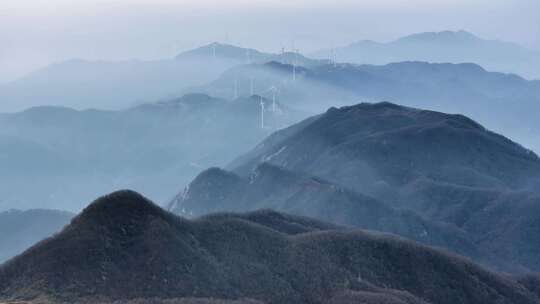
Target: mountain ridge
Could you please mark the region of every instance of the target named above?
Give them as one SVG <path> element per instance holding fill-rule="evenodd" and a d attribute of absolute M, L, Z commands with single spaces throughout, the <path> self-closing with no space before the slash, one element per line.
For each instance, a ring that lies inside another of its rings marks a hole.
<path fill-rule="evenodd" d="M 245 150 L 250 148 L 272 131 L 289 125 L 307 115 L 276 100 L 275 109 L 265 95 L 262 100 L 266 103 L 264 130 L 261 126 L 261 97 L 242 95 L 233 100 L 213 97 L 201 94 L 189 94 L 181 97 L 137 106 L 118 111 L 92 110 L 78 110 L 62 107 L 43 106 L 12 114 L 0 114 L 0 145 L 2 149 L 0 179 L 0 195 L 6 201 L 0 204 L 0 209 L 37 207 L 78 211 L 84 206 L 77 204 L 118 188 L 131 188 L 150 195 L 159 202 L 167 201 L 204 167 L 224 165 Z M 27 191 L 29 177 L 33 178 L 33 191 Z M 237 132 L 243 136 L 230 137 Z"/>
<path fill-rule="evenodd" d="M 228 300 L 249 298 L 267 303 L 348 303 L 355 301 L 398 303 L 432 303 L 481 302 L 489 299 L 504 303 L 537 304 L 540 299 L 516 280 L 483 269 L 462 258 L 392 236 L 355 230 L 327 230 L 326 224 L 312 220 L 270 212 L 261 212 L 244 215 L 226 214 L 214 215 L 192 220 L 183 219 L 166 212 L 135 192 L 121 191 L 101 198 L 91 204 L 59 234 L 37 245 L 0 267 L 0 299 L 30 301 L 44 299 L 53 303 L 68 301 L 72 302 L 129 300 L 157 298 L 168 299 L 210 298 Z M 120 219 L 120 225 L 114 225 L 108 219 Z M 302 228 L 291 229 L 291 225 Z"/>
<path fill-rule="evenodd" d="M 0 85 L 0 99 L 2 99 L 2 112 L 16 112 L 33 106 L 46 105 L 66 106 L 79 109 L 96 108 L 107 110 L 117 110 L 161 99 L 169 99 L 182 94 L 182 90 L 209 82 L 231 67 L 255 62 L 263 63 L 272 60 L 292 60 L 293 56 L 298 58 L 298 64 L 318 65 L 319 61 L 295 54 L 271 54 L 227 44 L 214 43 L 179 53 L 176 57 L 156 60 L 123 60 L 119 61 L 74 59 L 58 62 L 32 72 L 16 80 Z M 249 50 L 250 60 L 245 56 Z"/>
<path fill-rule="evenodd" d="M 275 208 L 282 211 L 305 215 L 340 224 L 392 232 L 418 241 L 445 247 L 467 255 L 496 269 L 518 273 L 539 270 L 540 262 L 534 253 L 540 241 L 535 223 L 538 219 L 537 206 L 540 196 L 535 186 L 540 179 L 540 158 L 533 152 L 464 116 L 405 107 L 386 102 L 373 104 L 365 103 L 339 108 L 331 108 L 321 115 L 314 116 L 288 128 L 275 132 L 250 151 L 225 167 L 234 174 L 223 171 L 207 171 L 198 176 L 184 193 L 176 198 L 176 212 L 187 211 L 197 214 L 214 210 L 242 210 L 252 208 Z M 469 241 L 472 248 L 482 248 L 483 254 L 470 254 L 476 251 L 463 252 L 458 239 Z M 385 206 L 406 212 L 381 212 L 400 216 L 383 218 L 374 206 Z M 280 175 L 271 172 L 259 175 L 261 166 L 268 169 L 269 165 L 291 172 Z M 377 203 L 368 204 L 362 196 L 370 198 Z M 443 229 L 435 230 L 438 222 Z M 222 172 L 214 176 L 208 172 Z M 424 227 L 425 234 L 417 227 Z M 356 195 L 345 195 L 350 191 Z M 489 257 L 493 253 L 496 259 Z"/>
<path fill-rule="evenodd" d="M 308 54 L 315 58 L 328 58 L 329 54 L 337 54 L 337 61 L 364 64 L 387 64 L 392 62 L 415 61 L 413 60 L 437 63 L 453 63 L 474 62 L 489 70 L 501 72 L 518 74 L 529 79 L 540 79 L 540 75 L 535 70 L 540 59 L 540 51 L 527 49 L 517 44 L 498 40 L 492 40 L 484 39 L 464 30 L 456 31 L 427 32 L 412 34 L 387 42 L 379 42 L 367 40 L 361 40 L 333 50 L 325 49 Z"/>
<path fill-rule="evenodd" d="M 234 95 L 235 81 L 240 95 L 249 94 L 252 82 L 255 93 L 272 99 L 273 93 L 270 88 L 277 88 L 276 98 L 283 103 L 313 114 L 322 112 L 333 106 L 339 107 L 356 104 L 360 102 L 377 102 L 385 100 L 413 107 L 449 113 L 461 113 L 488 127 L 513 139 L 532 149 L 538 150 L 540 143 L 534 135 L 539 126 L 536 117 L 530 113 L 540 112 L 540 82 L 527 80 L 514 74 L 507 74 L 496 72 L 489 72 L 477 64 L 467 63 L 452 64 L 448 63 L 429 63 L 412 61 L 381 65 L 362 65 L 341 63 L 321 65 L 313 67 L 295 67 L 290 64 L 279 62 L 270 62 L 262 65 L 256 64 L 232 68 L 223 73 L 219 78 L 206 85 L 192 88 L 186 91 L 204 92 L 210 95 L 226 97 Z"/>
<path fill-rule="evenodd" d="M 473 258 L 482 263 L 492 265 L 500 265 L 504 263 L 475 246 L 463 231 L 445 223 L 427 220 L 413 211 L 398 209 L 376 199 L 351 190 L 318 177 L 291 171 L 266 163 L 261 163 L 249 177 L 242 177 L 231 172 L 216 168 L 211 168 L 202 172 L 174 199 L 169 203 L 167 210 L 191 218 L 209 213 L 226 211 L 239 212 L 253 211 L 262 208 L 267 208 L 300 216 L 305 216 L 344 226 L 395 234 L 422 243 L 447 249 Z"/>

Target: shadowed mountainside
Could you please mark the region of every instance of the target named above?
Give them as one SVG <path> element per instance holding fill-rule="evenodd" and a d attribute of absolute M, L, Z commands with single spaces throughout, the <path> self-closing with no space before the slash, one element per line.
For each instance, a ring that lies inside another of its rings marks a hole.
<path fill-rule="evenodd" d="M 337 181 L 354 189 L 369 188 L 361 179 L 373 181 L 384 181 L 390 185 L 399 187 L 419 179 L 430 179 L 437 182 L 487 188 L 524 189 L 531 187 L 540 177 L 540 158 L 533 152 L 498 134 L 491 132 L 467 117 L 405 107 L 385 102 L 373 104 L 365 103 L 339 109 L 331 108 L 325 114 L 307 122 L 295 125 L 284 131 L 278 131 L 260 144 L 253 150 L 230 165 L 236 171 L 244 174 L 249 172 L 266 157 L 272 156 L 269 162 L 294 170 L 308 172 Z M 366 170 L 353 172 L 346 170 L 352 166 L 365 166 Z"/>
<path fill-rule="evenodd" d="M 241 210 L 253 208 L 271 208 L 311 216 L 338 223 L 394 232 L 422 242 L 427 226 L 420 221 L 405 221 L 406 225 L 397 225 L 404 222 L 399 218 L 388 218 L 385 225 L 374 224 L 392 213 L 380 211 L 382 207 L 413 211 L 428 221 L 447 224 L 446 231 L 454 231 L 454 237 L 464 234 L 467 240 L 482 251 L 495 255 L 500 263 L 490 265 L 509 271 L 517 272 L 540 269 L 540 261 L 536 252 L 540 245 L 539 212 L 539 196 L 534 186 L 540 179 L 540 160 L 537 155 L 502 136 L 492 132 L 466 117 L 404 107 L 389 103 L 377 103 L 330 109 L 325 114 L 313 117 L 291 127 L 274 133 L 250 152 L 234 161 L 229 167 L 238 178 L 225 178 L 221 184 L 215 182 L 215 174 L 202 173 L 173 203 L 172 208 L 180 214 L 201 213 L 217 210 Z M 369 206 L 366 199 L 358 199 L 361 193 L 373 197 Z M 274 172 L 287 172 L 277 179 L 273 177 Z M 275 170 L 260 170 L 267 167 L 280 168 Z M 307 175 L 308 179 L 289 177 Z M 446 248 L 458 249 L 443 243 Z M 221 176 L 234 176 L 232 172 Z M 401 229 L 388 229 L 393 225 Z"/>
<path fill-rule="evenodd" d="M 483 251 L 476 247 L 464 232 L 454 226 L 434 221 L 426 220 L 414 212 L 396 209 L 378 200 L 358 193 L 316 177 L 293 172 L 264 162 L 256 168 L 247 179 L 232 173 L 216 168 L 209 169 L 200 174 L 190 185 L 169 204 L 168 209 L 173 212 L 186 217 L 197 217 L 207 213 L 226 211 L 242 212 L 268 208 L 282 212 L 306 216 L 342 225 L 392 233 L 429 245 L 443 247 L 457 253 L 471 257 L 485 264 L 496 265 L 505 263 L 501 260 L 497 260 L 487 251 Z"/>
<path fill-rule="evenodd" d="M 266 98 L 265 129 L 261 129 L 260 100 L 259 96 L 241 97 L 235 100 L 225 100 L 201 94 L 191 94 L 172 100 L 142 105 L 122 111 L 77 110 L 55 107 L 39 107 L 12 114 L 0 114 L 0 183 L 5 187 L 0 187 L 0 210 L 15 208 L 52 208 L 79 211 L 83 206 L 77 203 L 120 188 L 131 188 L 152 196 L 159 201 L 167 201 L 203 168 L 225 164 L 244 151 L 251 148 L 274 130 L 287 126 L 301 119 L 304 114 L 278 103 L 275 112 L 270 108 L 272 102 Z M 32 191 L 27 191 L 29 183 L 32 183 Z"/>
<path fill-rule="evenodd" d="M 193 220 L 179 218 L 161 209 L 137 193 L 123 190 L 101 198 L 90 205 L 59 234 L 38 244 L 0 268 L 0 299 L 30 299 L 38 297 L 52 302 L 96 299 L 107 300 L 194 298 L 234 299 L 251 298 L 266 303 L 348 303 L 352 302 L 387 303 L 539 303 L 538 297 L 512 278 L 487 271 L 462 258 L 444 253 L 387 235 L 369 233 L 357 230 L 324 230 L 330 226 L 313 220 L 266 211 L 244 214 L 215 214 Z"/>
<path fill-rule="evenodd" d="M 273 96 L 272 86 L 277 87 L 277 99 L 284 104 L 313 113 L 319 113 L 329 108 L 356 104 L 360 101 L 377 102 L 383 100 L 390 101 L 409 106 L 451 113 L 460 113 L 478 121 L 490 129 L 504 134 L 532 149 L 540 149 L 540 142 L 535 134 L 540 133 L 540 125 L 536 116 L 540 111 L 540 81 L 528 81 L 516 75 L 490 72 L 475 64 L 431 64 L 423 62 L 402 62 L 379 66 L 374 65 L 330 64 L 307 67 L 300 67 L 281 62 L 272 62 L 262 65 L 254 64 L 231 68 L 216 80 L 204 86 L 200 86 L 187 90 L 195 92 L 205 92 L 213 96 L 232 96 L 236 80 L 241 95 L 249 94 L 253 81 L 255 92 L 268 98 Z M 293 69 L 295 76 L 293 81 Z"/>

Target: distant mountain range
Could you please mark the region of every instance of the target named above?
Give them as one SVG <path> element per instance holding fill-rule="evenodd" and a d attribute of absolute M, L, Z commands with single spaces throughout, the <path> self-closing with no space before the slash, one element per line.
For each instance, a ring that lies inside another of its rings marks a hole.
<path fill-rule="evenodd" d="M 239 84 L 238 89 L 241 95 L 249 94 L 252 81 L 256 93 L 271 98 L 274 93 L 269 89 L 273 86 L 278 88 L 277 98 L 280 102 L 308 112 L 319 113 L 333 106 L 341 106 L 355 104 L 361 101 L 377 102 L 386 100 L 405 105 L 450 113 L 461 113 L 473 118 L 489 128 L 505 135 L 536 151 L 540 151 L 540 139 L 536 134 L 540 133 L 540 124 L 535 113 L 540 113 L 540 81 L 528 81 L 518 76 L 486 71 L 476 64 L 432 64 L 421 62 L 406 62 L 390 64 L 382 66 L 343 64 L 333 65 L 329 64 L 310 67 L 296 67 L 278 62 L 271 62 L 263 65 L 249 65 L 231 68 L 220 77 L 206 85 L 192 88 L 186 92 L 204 92 L 213 96 L 227 97 L 234 93 L 234 80 Z M 296 77 L 293 81 L 293 69 Z"/>
<path fill-rule="evenodd" d="M 495 40 L 488 40 L 480 38 L 466 31 L 444 31 L 442 32 L 427 32 L 410 35 L 387 43 L 383 43 L 367 40 L 357 42 L 344 47 L 321 50 L 309 55 L 314 58 L 331 58 L 336 57 L 338 62 L 346 62 L 362 64 L 376 64 L 380 65 L 394 62 L 411 61 L 422 61 L 436 63 L 477 63 L 488 70 L 493 71 L 518 74 L 529 79 L 540 79 L 540 50 L 531 50 L 512 43 Z"/>
<path fill-rule="evenodd" d="M 501 133 L 535 151 L 540 151 L 540 124 L 535 113 L 540 113 L 540 82 L 526 80 L 515 75 L 487 72 L 475 64 L 430 64 L 418 62 L 407 62 L 381 66 L 342 64 L 333 65 L 323 61 L 312 61 L 298 54 L 287 53 L 275 55 L 223 45 L 216 45 L 216 56 L 235 64 L 214 80 L 205 85 L 186 87 L 183 92 L 188 96 L 116 111 L 91 110 L 77 111 L 62 107 L 37 107 L 18 113 L 0 115 L 0 164 L 7 169 L 0 171 L 0 181 L 9 186 L 1 189 L 0 209 L 37 207 L 76 210 L 81 207 L 76 202 L 89 201 L 97 195 L 121 188 L 132 188 L 152 197 L 160 202 L 169 201 L 178 189 L 183 187 L 204 168 L 222 166 L 239 154 L 253 147 L 272 131 L 299 121 L 311 113 L 319 113 L 333 106 L 343 106 L 365 101 L 388 100 L 411 106 L 453 113 L 463 113 L 478 121 L 490 129 Z M 214 45 L 210 45 L 181 55 L 177 60 L 189 62 L 195 57 L 213 60 Z M 253 83 L 253 93 L 263 96 L 267 112 L 264 131 L 260 129 L 260 101 L 256 96 L 246 103 L 232 101 L 250 99 Z M 274 97 L 280 108 L 285 109 L 283 114 L 271 111 Z M 250 104 L 247 111 L 232 106 L 220 106 Z M 34 181 L 34 191 L 26 191 L 29 180 Z M 195 92 L 202 92 L 216 97 L 212 98 Z M 247 53 L 252 61 L 247 65 Z"/>
<path fill-rule="evenodd" d="M 0 108 L 15 111 L 0 114 L 0 303 L 231 304 L 291 303 L 442 304 L 467 303 L 540 304 L 540 176 L 540 122 L 540 80 L 528 80 L 514 74 L 488 71 L 469 60 L 495 71 L 513 71 L 532 79 L 539 69 L 538 53 L 502 42 L 484 40 L 464 31 L 412 35 L 387 44 L 362 42 L 337 50 L 338 62 L 345 58 L 352 63 L 331 62 L 322 50 L 315 60 L 293 52 L 271 54 L 216 42 L 163 61 L 92 62 L 76 60 L 53 65 L 12 83 L 0 86 Z M 124 188 L 134 189 L 166 204 L 167 212 L 135 191 L 115 191 L 91 203 L 78 215 L 35 207 L 79 211 L 98 194 Z M 365 61 L 384 65 L 359 65 Z"/>
<path fill-rule="evenodd" d="M 83 109 L 119 110 L 139 104 L 158 100 L 176 98 L 184 88 L 204 84 L 214 79 L 227 69 L 237 65 L 253 63 L 262 63 L 274 60 L 285 62 L 295 62 L 309 66 L 317 64 L 318 60 L 308 59 L 298 54 L 291 53 L 275 54 L 262 53 L 255 50 L 219 43 L 214 43 L 184 52 L 171 59 L 151 61 L 132 60 L 128 61 L 103 61 L 71 60 L 51 65 L 8 84 L 0 85 L 0 112 L 14 112 L 37 106 L 60 106 Z"/>
<path fill-rule="evenodd" d="M 310 216 L 339 224 L 391 232 L 428 244 L 445 247 L 496 268 L 514 272 L 540 271 L 540 261 L 536 252 L 540 245 L 540 195 L 536 186 L 540 180 L 540 158 L 534 153 L 502 136 L 488 130 L 467 117 L 405 107 L 389 103 L 363 104 L 331 110 L 273 134 L 251 151 L 229 165 L 230 172 L 212 169 L 201 173 L 170 205 L 170 209 L 185 216 L 228 210 L 236 211 L 270 208 L 296 214 Z"/>
<path fill-rule="evenodd" d="M 329 63 L 330 49 L 311 54 L 314 59 L 290 51 L 277 54 L 266 53 L 253 49 L 218 43 L 213 43 L 195 49 L 182 52 L 174 58 L 151 61 L 134 60 L 124 61 L 93 61 L 78 59 L 56 63 L 28 75 L 11 83 L 0 85 L 0 112 L 12 112 L 19 111 L 35 106 L 49 105 L 85 109 L 117 110 L 152 101 L 175 98 L 187 89 L 194 86 L 199 87 L 215 79 L 229 68 L 249 64 L 261 64 L 273 61 L 310 68 L 314 68 Z M 447 32 L 437 33 L 425 33 L 408 36 L 387 44 L 368 41 L 359 42 L 337 50 L 339 63 L 348 63 L 384 65 L 389 63 L 407 61 L 417 61 L 441 63 L 476 63 L 490 71 L 515 73 L 527 78 L 539 79 L 540 51 L 530 51 L 513 44 L 481 39 L 467 32 Z M 229 79 L 229 87 L 233 86 L 234 79 Z M 233 98 L 233 94 L 228 94 L 226 98 Z"/>
<path fill-rule="evenodd" d="M 39 303 L 81 302 L 124 303 L 230 303 L 226 300 L 239 300 L 233 303 L 348 303 L 428 304 L 481 303 L 535 304 L 540 302 L 534 283 L 538 280 L 533 276 L 515 278 L 490 272 L 460 257 L 415 244 L 393 236 L 356 230 L 345 229 L 306 218 L 265 211 L 243 214 L 216 214 L 192 220 L 177 217 L 161 209 L 145 198 L 134 192 L 122 191 L 100 198 L 89 206 L 59 234 L 38 244 L 0 267 L 0 301 Z"/>
<path fill-rule="evenodd" d="M 306 116 L 276 101 L 275 112 L 271 100 L 263 99 L 266 104 L 263 130 L 261 126 L 261 96 L 241 97 L 235 100 L 226 100 L 199 94 L 191 94 L 172 100 L 142 105 L 119 111 L 86 110 L 82 111 L 58 107 L 39 107 L 12 114 L 0 114 L 0 198 L 0 210 L 15 208 L 51 208 L 77 211 L 84 206 L 79 203 L 87 202 L 100 194 L 123 188 L 132 188 L 152 196 L 160 201 L 167 201 L 203 168 L 225 164 L 255 145 L 274 130 L 287 126 Z"/>
<path fill-rule="evenodd" d="M 535 113 L 540 112 L 540 81 L 528 81 L 516 75 L 488 72 L 476 64 L 431 64 L 423 62 L 406 62 L 384 65 L 329 64 L 328 59 L 311 59 L 296 53 L 286 52 L 275 54 L 224 44 L 214 43 L 179 54 L 176 58 L 160 61 L 94 62 L 75 60 L 53 65 L 8 85 L 0 86 L 0 109 L 15 111 L 38 105 L 66 106 L 77 109 L 125 109 L 137 104 L 159 100 L 169 100 L 188 93 L 206 93 L 212 96 L 228 99 L 256 94 L 271 98 L 274 93 L 283 104 L 314 113 L 320 113 L 330 107 L 355 104 L 361 101 L 375 102 L 386 100 L 401 104 L 451 113 L 462 113 L 536 151 L 540 151 L 540 141 L 536 135 L 540 130 Z M 445 32 L 417 35 L 405 38 L 398 41 L 447 41 L 446 44 L 453 45 L 468 41 L 481 40 L 463 32 Z M 278 90 L 269 90 L 274 85 Z M 481 58 L 487 58 L 484 51 Z"/>
<path fill-rule="evenodd" d="M 14 210 L 0 212 L 0 264 L 12 257 L 23 252 L 25 250 L 39 241 L 60 231 L 64 226 L 68 224 L 70 220 L 74 215 L 68 212 L 52 210 L 35 209 L 26 211 Z"/>

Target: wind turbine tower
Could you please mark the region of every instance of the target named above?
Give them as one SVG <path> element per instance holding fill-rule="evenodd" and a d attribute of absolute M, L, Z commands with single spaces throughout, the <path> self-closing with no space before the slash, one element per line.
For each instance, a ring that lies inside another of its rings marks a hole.
<path fill-rule="evenodd" d="M 293 51 L 294 55 L 293 64 L 293 81 L 296 81 L 296 73 L 297 59 L 299 50 L 298 49 L 294 49 Z"/>
<path fill-rule="evenodd" d="M 254 93 L 254 81 L 253 77 L 250 77 L 250 95 L 251 97 Z"/>
<path fill-rule="evenodd" d="M 272 112 L 275 113 L 276 111 L 276 93 L 278 89 L 274 86 L 272 86 L 270 90 L 272 91 Z"/>
<path fill-rule="evenodd" d="M 265 104 L 262 96 L 260 96 L 260 100 L 261 114 L 261 129 L 264 129 L 264 120 Z"/>

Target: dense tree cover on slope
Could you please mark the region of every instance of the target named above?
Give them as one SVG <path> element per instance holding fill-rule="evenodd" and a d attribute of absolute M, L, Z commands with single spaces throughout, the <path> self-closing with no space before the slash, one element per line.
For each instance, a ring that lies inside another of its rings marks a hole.
<path fill-rule="evenodd" d="M 165 211 L 137 193 L 124 191 L 110 194 L 92 203 L 59 234 L 38 244 L 0 268 L 0 298 L 29 300 L 39 298 L 51 301 L 108 300 L 192 298 L 245 299 L 251 298 L 266 303 L 347 303 L 353 301 L 400 303 L 540 303 L 538 297 L 519 282 L 509 277 L 490 272 L 465 259 L 388 235 L 338 228 L 314 220 L 267 211 L 243 214 L 216 214 L 192 220 L 183 219 Z"/>

